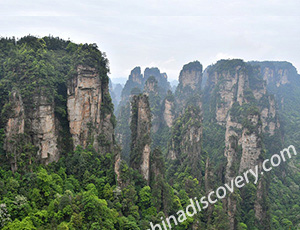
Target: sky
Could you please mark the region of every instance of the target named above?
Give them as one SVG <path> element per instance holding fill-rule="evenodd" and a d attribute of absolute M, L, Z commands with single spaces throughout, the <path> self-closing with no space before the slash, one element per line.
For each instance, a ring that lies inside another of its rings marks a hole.
<path fill-rule="evenodd" d="M 198 60 L 203 64 L 204 68 L 220 59 L 240 58 L 246 61 L 254 60 L 289 61 L 300 71 L 300 0 L 294 0 L 139 0 L 87 0 L 83 1 L 75 0 L 0 0 L 0 37 L 21 37 L 29 34 L 41 37 L 51 35 L 79 43 L 96 43 L 101 51 L 105 52 L 110 62 L 110 76 L 114 82 L 122 81 L 118 78 L 127 78 L 134 66 L 149 67 L 158 67 L 161 71 L 167 73 L 170 81 L 178 79 L 179 73 L 183 65 L 194 60 Z"/>

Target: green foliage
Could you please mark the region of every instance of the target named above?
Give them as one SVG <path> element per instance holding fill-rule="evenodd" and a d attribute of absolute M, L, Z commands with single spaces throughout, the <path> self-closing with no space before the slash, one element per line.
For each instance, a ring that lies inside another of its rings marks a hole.
<path fill-rule="evenodd" d="M 101 80 L 101 90 L 102 94 L 101 115 L 104 119 L 109 114 L 113 113 L 113 105 L 108 90 L 108 75 L 109 71 L 107 57 L 98 48 L 96 44 L 77 44 L 57 38 L 51 37 L 38 38 L 31 36 L 27 36 L 18 40 L 12 39 L 0 39 L 0 52 L 6 55 L 0 55 L 1 66 L 0 83 L 0 153 L 3 153 L 3 134 L 1 131 L 5 128 L 8 118 L 14 116 L 12 109 L 14 105 L 14 101 L 12 97 L 14 91 L 17 95 L 17 99 L 20 97 L 25 109 L 25 132 L 23 138 L 19 135 L 14 138 L 16 148 L 6 154 L 17 161 L 16 166 L 20 170 L 32 170 L 34 163 L 39 161 L 35 155 L 36 151 L 33 147 L 34 141 L 30 129 L 32 120 L 37 106 L 41 104 L 54 105 L 55 116 L 59 121 L 61 128 L 59 131 L 61 135 L 57 142 L 64 155 L 72 149 L 72 143 L 67 114 L 67 87 L 70 78 L 75 77 L 77 65 L 85 65 L 96 69 Z M 115 118 L 113 114 L 110 120 L 115 126 Z M 101 141 L 105 145 L 109 145 L 105 141 Z"/>
<path fill-rule="evenodd" d="M 117 196 L 113 193 L 116 187 L 114 177 L 112 158 L 111 154 L 104 155 L 99 155 L 91 149 L 87 150 L 78 147 L 75 152 L 62 159 L 58 162 L 47 167 L 40 167 L 32 172 L 21 176 L 17 174 L 13 175 L 9 172 L 1 171 L 0 177 L 7 189 L 0 194 L 1 223 L 3 229 L 139 229 L 138 221 L 140 217 L 145 215 L 149 216 L 156 215 L 156 210 L 152 205 L 152 196 L 149 187 L 145 187 L 137 193 L 134 186 L 129 186 L 123 189 L 121 196 Z M 139 206 L 148 208 L 140 213 Z"/>
<path fill-rule="evenodd" d="M 237 69 L 242 68 L 246 66 L 246 64 L 243 60 L 239 59 L 233 59 L 231 60 L 220 60 L 214 65 L 209 68 L 209 73 L 218 72 L 218 73 L 225 72 L 229 72 L 231 75 L 237 71 Z"/>
<path fill-rule="evenodd" d="M 277 102 L 277 112 L 280 123 L 280 129 L 275 132 L 274 136 L 264 136 L 264 141 L 267 148 L 267 155 L 270 156 L 281 151 L 283 147 L 287 147 L 291 144 L 295 146 L 297 150 L 300 145 L 300 138 L 299 133 L 300 125 L 300 121 L 299 117 L 300 111 L 298 104 L 300 103 L 300 78 L 295 67 L 291 63 L 285 62 L 267 62 L 251 62 L 251 65 L 256 66 L 261 70 L 262 74 L 265 69 L 272 73 L 272 79 L 270 79 L 267 86 L 267 90 L 274 95 L 270 98 L 276 102 Z M 299 186 L 299 170 L 295 169 L 299 167 L 299 157 L 297 156 L 292 162 L 281 166 L 272 172 L 270 176 L 272 179 L 270 185 L 268 198 L 270 203 L 271 229 L 295 229 L 299 228 L 300 221 L 298 214 L 299 210 L 295 202 L 300 199 Z M 261 106 L 268 107 L 267 97 L 263 97 L 260 102 Z M 281 83 L 281 81 L 285 81 L 285 76 L 289 83 Z M 276 119 L 269 121 L 277 122 Z"/>
<path fill-rule="evenodd" d="M 142 163 L 141 158 L 143 152 L 146 145 L 151 145 L 150 131 L 151 129 L 151 116 L 150 107 L 149 103 L 148 96 L 144 95 L 139 95 L 133 97 L 131 104 L 131 124 L 130 122 L 131 138 L 132 142 L 131 143 L 130 162 L 130 166 L 134 169 L 139 169 L 139 167 Z M 143 109 L 146 117 L 142 119 L 139 113 L 139 109 L 140 104 L 144 105 Z"/>
<path fill-rule="evenodd" d="M 161 218 L 175 214 L 179 210 L 183 210 L 189 203 L 190 198 L 203 196 L 211 189 L 223 183 L 226 164 L 224 139 L 225 127 L 215 122 L 215 109 L 226 102 L 220 98 L 218 90 L 225 83 L 222 79 L 212 92 L 205 91 L 203 95 L 198 88 L 194 92 L 190 87 L 178 88 L 175 98 L 171 92 L 166 93 L 167 83 L 162 81 L 158 68 L 147 69 L 146 79 L 142 80 L 155 85 L 155 90 L 149 92 L 149 118 L 158 129 L 155 134 L 149 132 L 150 122 L 138 123 L 138 107 L 133 102 L 131 128 L 129 124 L 130 112 L 130 104 L 123 104 L 119 111 L 118 133 L 122 133 L 124 146 L 120 170 L 121 186 L 117 185 L 114 170 L 115 153 L 99 154 L 90 146 L 85 149 L 79 146 L 73 151 L 68 130 L 67 105 L 67 84 L 70 78 L 74 77 L 77 65 L 87 65 L 94 68 L 98 71 L 103 87 L 101 116 L 105 117 L 113 112 L 113 104 L 105 86 L 108 81 L 108 60 L 95 44 L 77 44 L 57 38 L 49 37 L 39 38 L 27 36 L 19 40 L 12 39 L 0 39 L 0 114 L 0 229 L 110 229 L 131 230 L 148 229 L 150 221 L 154 223 L 161 223 Z M 251 133 L 258 133 L 263 140 L 262 146 L 263 152 L 261 157 L 268 156 L 282 149 L 282 144 L 300 144 L 297 130 L 300 126 L 299 111 L 299 79 L 295 69 L 287 63 L 262 63 L 261 67 L 267 66 L 276 72 L 285 67 L 293 84 L 279 87 L 275 85 L 268 86 L 268 90 L 274 92 L 276 97 L 266 94 L 258 101 L 254 98 L 253 89 L 261 89 L 265 83 L 262 79 L 258 67 L 252 67 L 241 60 L 222 60 L 208 70 L 223 74 L 238 72 L 249 76 L 249 88 L 243 90 L 245 103 L 241 105 L 237 102 L 233 104 L 229 112 L 233 121 L 238 122 Z M 290 169 L 283 167 L 271 173 L 272 179 L 270 184 L 264 181 L 262 190 L 270 192 L 268 198 L 262 196 L 262 207 L 268 214 L 261 227 L 257 222 L 254 209 L 257 198 L 257 187 L 250 184 L 231 195 L 237 202 L 236 226 L 237 230 L 256 229 L 268 229 L 269 214 L 271 229 L 296 229 L 299 224 L 300 206 L 293 201 L 299 201 L 300 167 L 298 160 L 292 163 Z M 48 102 L 55 104 L 55 114 L 62 127 L 59 143 L 62 148 L 62 156 L 59 162 L 44 166 L 39 165 L 36 158 L 37 147 L 33 145 L 27 123 L 25 134 L 15 136 L 13 141 L 14 151 L 4 152 L 5 130 L 7 119 L 13 113 L 12 90 L 19 93 L 25 105 L 26 113 L 36 107 L 36 97 L 46 97 Z M 225 207 L 226 203 L 219 202 L 192 218 L 190 217 L 175 229 L 229 229 L 228 211 Z M 259 133 L 260 119 L 258 125 L 251 122 L 251 116 L 260 116 L 260 108 L 269 108 L 270 98 L 280 101 L 283 97 L 285 103 L 278 105 L 284 133 L 284 139 L 278 129 L 272 137 Z M 178 100 L 183 99 L 184 103 L 179 114 L 173 109 L 176 118 L 173 126 L 170 130 L 161 120 L 165 100 L 176 104 Z M 146 144 L 151 145 L 151 137 L 153 141 L 150 163 L 150 180 L 148 184 L 137 169 L 141 164 L 141 153 Z M 144 83 L 128 82 L 124 95 L 140 97 Z M 194 145 L 189 145 L 190 130 L 203 130 L 203 136 L 199 136 L 201 140 Z M 183 66 L 184 71 L 202 71 L 202 65 L 196 61 Z M 240 158 L 241 147 L 236 136 L 230 136 L 230 144 Z M 18 172 L 13 173 L 7 169 L 9 164 L 6 155 L 11 159 L 17 159 Z M 176 161 L 165 161 L 166 155 L 171 148 L 176 153 Z M 103 133 L 96 137 L 102 146 L 110 145 Z M 232 171 L 238 172 L 238 160 L 232 165 Z M 136 141 L 131 145 L 131 156 L 129 156 L 131 139 Z M 203 102 L 203 112 L 199 107 L 199 102 Z M 111 116 L 111 122 L 115 125 L 115 117 Z M 235 128 L 235 132 L 240 134 L 241 130 Z M 165 88 L 158 87 L 160 82 Z M 267 146 L 265 153 L 263 143 Z M 135 73 L 140 74 L 138 67 Z"/>
<path fill-rule="evenodd" d="M 184 114 L 176 119 L 172 128 L 171 138 L 168 146 L 170 151 L 174 153 L 177 161 L 173 162 L 174 168 L 170 171 L 171 175 L 174 169 L 179 175 L 179 172 L 187 172 L 195 178 L 200 179 L 203 174 L 203 168 L 201 164 L 203 159 L 201 152 L 201 144 L 199 138 L 197 142 L 197 137 L 201 137 L 202 119 L 199 108 L 194 106 L 190 106 L 185 109 Z M 187 141 L 190 136 L 194 136 L 195 140 L 193 141 Z"/>
<path fill-rule="evenodd" d="M 203 67 L 202 66 L 199 61 L 194 61 L 192 62 L 191 62 L 187 64 L 186 63 L 183 67 L 183 71 L 198 71 L 202 72 Z"/>
<path fill-rule="evenodd" d="M 116 128 L 116 133 L 120 135 L 117 135 L 117 140 L 121 135 L 122 139 L 117 141 L 122 144 L 122 156 L 124 160 L 125 160 L 128 164 L 130 160 L 129 158 L 131 138 L 131 133 L 129 121 L 130 119 L 130 103 L 128 102 L 125 106 L 121 106 L 120 110 L 119 108 L 119 113 L 117 118 L 118 122 Z"/>

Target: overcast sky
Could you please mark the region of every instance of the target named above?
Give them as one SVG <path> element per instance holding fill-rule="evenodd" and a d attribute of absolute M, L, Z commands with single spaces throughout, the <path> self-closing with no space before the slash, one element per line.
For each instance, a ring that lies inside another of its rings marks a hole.
<path fill-rule="evenodd" d="M 148 67 L 157 67 L 168 74 L 170 80 L 177 79 L 182 66 L 190 61 L 199 60 L 205 67 L 223 58 L 241 58 L 247 61 L 252 60 L 284 60 L 292 62 L 300 71 L 300 0 L 147 0 L 88 0 L 82 1 L 72 0 L 0 0 L 0 36 L 10 36 L 21 37 L 28 34 L 40 36 L 51 35 L 71 40 L 77 43 L 97 43 L 101 51 L 105 51 L 110 62 L 111 78 L 127 78 L 130 72 L 135 66 Z"/>

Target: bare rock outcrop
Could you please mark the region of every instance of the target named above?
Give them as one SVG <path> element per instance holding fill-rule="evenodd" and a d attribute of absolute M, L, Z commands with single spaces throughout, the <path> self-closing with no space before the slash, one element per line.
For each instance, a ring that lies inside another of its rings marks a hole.
<path fill-rule="evenodd" d="M 68 99 L 67 103 L 69 120 L 70 132 L 72 136 L 74 148 L 78 145 L 85 147 L 92 145 L 97 151 L 104 152 L 111 150 L 114 143 L 114 128 L 112 122 L 111 123 L 113 114 L 109 111 L 108 107 L 110 106 L 105 98 L 109 97 L 108 86 L 108 82 L 101 81 L 99 74 L 95 68 L 79 65 L 77 68 L 77 75 L 72 79 L 70 81 L 68 85 Z"/>
<path fill-rule="evenodd" d="M 202 118 L 201 113 L 199 107 L 189 106 L 185 111 L 179 118 L 175 120 L 172 129 L 171 138 L 169 143 L 168 154 L 168 158 L 172 160 L 178 160 L 181 164 L 185 164 L 189 165 L 192 169 L 193 175 L 200 180 L 201 174 L 200 172 L 201 168 L 200 161 L 201 163 L 201 154 L 202 128 Z"/>
<path fill-rule="evenodd" d="M 7 152 L 8 153 L 13 155 L 13 156 L 10 160 L 11 168 L 13 172 L 17 170 L 17 144 L 20 140 L 20 135 L 23 135 L 25 131 L 25 114 L 23 102 L 21 96 L 18 91 L 14 90 L 15 91 L 12 91 L 9 99 L 12 106 L 11 110 L 12 110 L 8 119 L 6 127 L 6 137 L 4 147 Z"/>
<path fill-rule="evenodd" d="M 30 165 L 31 161 L 30 157 L 35 157 L 40 161 L 46 164 L 50 163 L 59 159 L 58 137 L 59 123 L 55 116 L 54 109 L 54 102 L 49 101 L 49 99 L 41 93 L 34 94 L 31 105 L 24 105 L 21 94 L 16 90 L 12 90 L 9 100 L 11 107 L 11 112 L 9 115 L 6 127 L 6 138 L 4 147 L 7 153 L 13 157 L 10 157 L 12 171 L 16 171 L 19 156 L 22 151 L 24 151 L 23 147 L 29 143 L 36 147 L 36 154 L 33 156 L 28 156 Z"/>
<path fill-rule="evenodd" d="M 202 148 L 201 144 L 202 140 L 202 106 L 201 93 L 202 71 L 202 66 L 199 61 L 194 61 L 183 66 L 179 76 L 179 84 L 175 93 L 175 97 L 174 99 L 170 93 L 164 103 L 164 118 L 167 124 L 170 128 L 172 124 L 171 136 L 168 145 L 168 151 L 167 158 L 173 161 L 178 160 L 181 165 L 185 165 L 191 167 L 191 174 L 200 181 L 202 167 L 200 163 L 202 154 L 201 155 Z"/>
<path fill-rule="evenodd" d="M 174 117 L 174 100 L 170 99 L 171 98 L 166 98 L 164 101 L 164 105 L 163 118 L 167 126 L 170 128 L 172 127 L 175 115 Z"/>
<path fill-rule="evenodd" d="M 139 95 L 133 96 L 131 104 L 131 108 L 132 112 L 131 117 L 131 138 L 132 140 L 130 158 L 130 164 L 132 168 L 138 170 L 142 175 L 145 180 L 149 183 L 150 177 L 150 163 L 151 147 L 150 149 L 151 141 L 150 135 L 151 129 L 151 114 L 150 107 L 147 95 L 143 94 L 144 95 Z"/>
<path fill-rule="evenodd" d="M 129 81 L 135 82 L 136 83 L 140 85 L 143 83 L 143 75 L 141 73 L 141 68 L 139 67 L 135 67 L 131 72 L 129 76 Z"/>
<path fill-rule="evenodd" d="M 180 73 L 179 78 L 179 83 L 175 93 L 177 107 L 178 113 L 182 113 L 186 106 L 192 104 L 197 107 L 201 107 L 202 105 L 200 98 L 200 94 L 202 79 L 202 72 L 203 68 L 199 61 L 195 61 L 187 64 L 183 66 L 183 68 Z"/>
<path fill-rule="evenodd" d="M 208 69 L 208 91 L 210 94 L 210 110 L 215 114 L 215 118 L 218 124 L 226 128 L 225 135 L 225 148 L 224 155 L 227 160 L 225 175 L 225 181 L 229 182 L 236 176 L 248 169 L 252 169 L 257 165 L 261 166 L 261 161 L 264 151 L 262 147 L 262 133 L 273 135 L 280 125 L 278 121 L 274 97 L 268 94 L 267 89 L 266 82 L 260 74 L 257 68 L 245 63 L 241 60 L 222 60 Z M 255 204 L 253 208 L 258 222 L 262 222 L 264 217 L 267 215 L 266 210 L 262 203 L 263 197 L 266 195 L 262 185 L 264 179 L 261 179 L 257 186 Z M 230 224 L 230 229 L 236 229 L 236 219 L 235 215 L 237 208 L 237 201 L 234 196 L 230 196 L 226 199 L 226 203 Z"/>
<path fill-rule="evenodd" d="M 34 134 L 33 142 L 35 146 L 38 146 L 38 155 L 41 159 L 46 161 L 48 163 L 59 160 L 58 137 L 59 125 L 58 121 L 55 116 L 54 109 L 54 102 L 49 102 L 49 99 L 43 95 L 38 96 L 34 97 L 35 105 L 35 109 L 32 115 L 31 122 L 31 130 Z"/>

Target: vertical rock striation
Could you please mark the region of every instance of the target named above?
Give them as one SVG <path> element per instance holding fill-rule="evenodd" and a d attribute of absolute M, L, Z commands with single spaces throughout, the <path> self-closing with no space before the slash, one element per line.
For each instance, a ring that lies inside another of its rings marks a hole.
<path fill-rule="evenodd" d="M 55 116 L 54 109 L 54 103 L 41 93 L 36 93 L 34 94 L 30 105 L 24 104 L 21 96 L 18 90 L 13 90 L 9 99 L 9 103 L 11 104 L 11 112 L 9 115 L 6 127 L 6 134 L 5 149 L 8 154 L 12 155 L 11 160 L 12 171 L 16 171 L 18 159 L 22 151 L 26 151 L 23 149 L 27 142 L 34 146 L 37 150 L 36 154 L 38 160 L 46 164 L 50 163 L 59 159 L 58 137 L 59 123 Z M 27 156 L 30 158 L 34 156 Z M 30 163 L 31 159 L 29 159 Z"/>
<path fill-rule="evenodd" d="M 150 147 L 151 143 L 150 133 L 151 129 L 151 116 L 150 107 L 147 95 L 139 95 L 137 96 L 133 96 L 131 104 L 132 113 L 131 118 L 132 116 L 131 123 L 131 147 L 130 162 L 130 166 L 134 169 L 139 171 L 142 175 L 145 180 L 149 183 L 150 176 L 149 171 L 150 173 L 150 155 L 151 151 Z"/>
<path fill-rule="evenodd" d="M 192 169 L 195 177 L 200 179 L 200 173 L 198 173 L 200 169 L 201 153 L 202 129 L 202 117 L 198 115 L 200 114 L 200 109 L 192 106 L 191 106 L 186 109 L 185 113 L 176 120 L 173 126 L 172 130 L 171 139 L 169 145 L 169 149 L 168 158 L 172 160 L 179 160 L 180 163 L 189 165 Z"/>
<path fill-rule="evenodd" d="M 173 97 L 172 92 L 169 92 L 169 93 L 165 99 L 163 103 L 163 118 L 166 125 L 170 128 L 172 127 L 175 116 L 174 111 L 174 95 Z"/>
<path fill-rule="evenodd" d="M 105 107 L 110 105 L 105 104 L 105 97 L 108 97 L 108 82 L 101 81 L 99 74 L 95 68 L 79 65 L 77 68 L 77 75 L 69 81 L 68 88 L 68 99 L 67 103 L 69 120 L 70 132 L 73 139 L 74 148 L 79 145 L 86 147 L 91 144 L 97 151 L 104 152 L 112 150 L 114 142 L 114 128 L 111 121 L 113 114 L 109 112 L 105 113 L 108 110 Z"/>
<path fill-rule="evenodd" d="M 18 91 L 14 90 L 13 89 L 10 96 L 9 101 L 11 105 L 11 112 L 7 122 L 6 129 L 6 137 L 5 141 L 4 148 L 7 152 L 8 153 L 13 155 L 10 159 L 11 168 L 14 173 L 18 168 L 17 165 L 17 159 L 18 153 L 17 144 L 20 140 L 20 135 L 23 135 L 25 131 L 25 115 L 23 102 L 21 96 Z"/>
<path fill-rule="evenodd" d="M 248 169 L 253 169 L 257 164 L 260 168 L 264 154 L 264 150 L 262 146 L 262 134 L 274 135 L 275 131 L 279 128 L 279 124 L 275 108 L 274 96 L 268 94 L 267 90 L 266 83 L 260 74 L 259 69 L 243 62 L 242 60 L 220 60 L 216 65 L 212 66 L 208 69 L 208 78 L 207 82 L 210 96 L 210 110 L 215 116 L 216 122 L 220 125 L 226 127 L 225 136 L 225 148 L 224 155 L 227 160 L 225 175 L 225 182 L 231 181 L 234 177 Z M 264 179 L 260 179 L 256 189 L 256 198 L 254 207 L 255 215 L 258 222 L 262 225 L 267 216 L 267 208 L 263 203 L 263 199 L 266 195 L 263 186 Z M 237 200 L 234 195 L 227 198 L 227 207 L 230 224 L 230 229 L 237 229 L 236 213 L 237 207 Z"/>
<path fill-rule="evenodd" d="M 158 81 L 155 79 L 156 78 L 152 76 L 147 79 L 147 80 L 144 87 L 144 94 L 148 96 L 150 106 L 152 117 L 152 122 L 151 120 L 152 128 L 152 133 L 154 134 L 159 130 L 161 123 L 161 119 L 163 118 L 159 115 L 161 115 L 161 110 L 160 112 L 161 107 L 160 102 L 161 104 L 161 96 L 159 93 Z"/>
<path fill-rule="evenodd" d="M 165 110 L 164 114 L 166 122 L 169 125 L 173 123 L 168 151 L 168 158 L 174 161 L 177 160 L 183 165 L 191 169 L 191 174 L 201 182 L 201 160 L 202 143 L 201 145 L 202 137 L 202 111 L 201 92 L 202 70 L 202 65 L 197 61 L 184 65 L 179 76 L 179 84 L 175 93 L 175 106 L 171 105 L 173 104 L 169 97 L 166 98 L 165 103 Z M 174 119 L 172 111 L 175 107 L 177 118 L 175 121 Z"/>
<path fill-rule="evenodd" d="M 128 162 L 129 160 L 130 129 L 128 120 L 130 120 L 130 101 L 133 95 L 138 95 L 141 93 L 145 93 L 148 97 L 150 105 L 152 115 L 152 132 L 153 146 L 163 145 L 161 144 L 166 140 L 160 138 L 162 133 L 165 132 L 166 134 L 167 127 L 165 123 L 162 109 L 164 100 L 168 93 L 171 88 L 170 84 L 165 73 L 161 73 L 159 69 L 155 67 L 145 69 L 142 75 L 140 67 L 135 67 L 131 72 L 127 81 L 122 91 L 122 99 L 118 106 L 117 113 L 117 121 L 116 134 L 117 140 L 120 144 L 122 148 L 122 159 Z"/>
<path fill-rule="evenodd" d="M 183 68 L 180 73 L 179 78 L 179 83 L 175 93 L 176 103 L 178 111 L 178 112 L 182 112 L 188 104 L 189 105 L 193 105 L 201 108 L 202 104 L 199 95 L 200 95 L 202 78 L 202 70 L 203 68 L 199 61 L 195 61 L 187 64 L 183 66 Z"/>
<path fill-rule="evenodd" d="M 38 147 L 38 156 L 47 163 L 59 160 L 58 137 L 59 125 L 58 121 L 55 116 L 54 110 L 55 106 L 54 107 L 54 102 L 49 102 L 49 100 L 46 96 L 42 95 L 34 96 L 35 106 L 34 113 L 30 113 L 29 117 L 31 122 L 31 132 L 34 133 L 33 144 Z"/>

